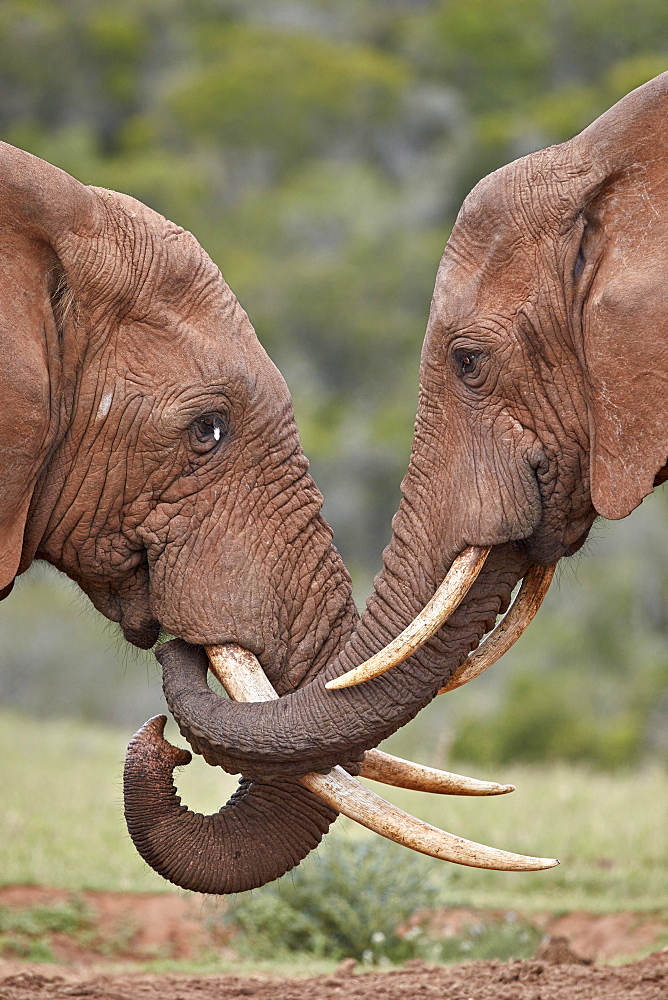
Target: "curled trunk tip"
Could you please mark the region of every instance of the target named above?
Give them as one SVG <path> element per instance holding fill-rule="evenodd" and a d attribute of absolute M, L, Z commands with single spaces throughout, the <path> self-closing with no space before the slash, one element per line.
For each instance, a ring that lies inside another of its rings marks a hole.
<path fill-rule="evenodd" d="M 157 715 L 148 720 L 132 738 L 128 746 L 128 757 L 131 767 L 137 753 L 142 754 L 143 768 L 152 767 L 159 771 L 168 771 L 170 775 L 177 766 L 184 766 L 191 762 L 192 756 L 191 751 L 171 745 L 164 737 L 164 731 L 167 720 L 166 715 Z"/>
<path fill-rule="evenodd" d="M 166 716 L 156 716 L 147 722 L 131 740 L 127 752 L 124 773 L 125 816 L 129 833 L 139 853 L 156 872 L 180 887 L 203 893 L 220 894 L 239 892 L 258 887 L 281 876 L 299 863 L 320 841 L 337 815 L 336 811 L 294 780 L 282 779 L 271 782 L 258 782 L 242 779 L 238 790 L 218 813 L 207 815 L 194 813 L 181 803 L 172 778 L 174 768 L 192 760 L 190 752 L 173 746 L 163 737 Z"/>

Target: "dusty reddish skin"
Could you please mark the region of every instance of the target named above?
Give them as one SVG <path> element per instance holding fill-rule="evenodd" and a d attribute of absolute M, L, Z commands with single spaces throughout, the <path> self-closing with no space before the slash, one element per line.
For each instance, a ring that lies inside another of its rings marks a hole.
<path fill-rule="evenodd" d="M 320 514 L 321 500 L 301 451 L 287 386 L 259 343 L 243 308 L 193 236 L 128 196 L 86 186 L 38 158 L 0 142 L 0 563 L 0 599 L 9 597 L 14 579 L 36 559 L 46 559 L 77 582 L 104 616 L 119 623 L 128 641 L 150 648 L 162 627 L 193 644 L 237 641 L 257 653 L 279 693 L 288 691 L 315 673 L 337 652 L 357 619 L 348 576 Z M 223 816 L 208 820 L 180 810 L 169 776 L 180 756 L 159 742 L 165 765 L 156 766 L 155 740 L 146 734 L 134 741 L 130 752 L 127 807 L 133 831 L 149 861 L 184 885 L 201 886 L 207 856 L 190 830 L 208 830 L 210 892 L 219 884 L 238 889 L 260 884 L 294 864 L 318 842 L 336 814 L 294 782 L 245 784 Z M 156 829 L 159 800 L 163 835 L 170 816 L 170 843 Z"/>
<path fill-rule="evenodd" d="M 665 475 L 668 450 L 668 315 L 665 296 L 668 271 L 668 77 L 666 73 L 625 98 L 573 140 L 516 161 L 481 181 L 463 205 L 440 264 L 422 356 L 419 405 L 412 453 L 392 538 L 361 622 L 336 658 L 308 685 L 272 704 L 225 705 L 205 688 L 205 660 L 183 644 L 159 650 L 168 705 L 191 744 L 211 762 L 258 777 L 268 773 L 298 774 L 358 756 L 407 722 L 433 697 L 506 605 L 511 588 L 532 563 L 550 565 L 580 548 L 596 516 L 626 517 Z M 494 545 L 487 564 L 461 608 L 422 650 L 384 676 L 352 689 L 325 692 L 324 681 L 357 666 L 398 634 L 428 601 L 454 559 L 468 545 Z"/>

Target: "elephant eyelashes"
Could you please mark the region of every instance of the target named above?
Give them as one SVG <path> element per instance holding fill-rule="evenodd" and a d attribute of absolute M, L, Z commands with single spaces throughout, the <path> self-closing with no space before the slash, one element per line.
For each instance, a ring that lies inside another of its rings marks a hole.
<path fill-rule="evenodd" d="M 483 363 L 485 355 L 483 351 L 477 349 L 467 348 L 457 348 L 452 354 L 456 372 L 464 381 L 472 385 L 478 384 L 482 371 Z"/>
<path fill-rule="evenodd" d="M 228 429 L 227 421 L 218 413 L 207 413 L 196 419 L 190 426 L 191 443 L 194 450 L 201 455 L 214 450 L 225 436 Z"/>

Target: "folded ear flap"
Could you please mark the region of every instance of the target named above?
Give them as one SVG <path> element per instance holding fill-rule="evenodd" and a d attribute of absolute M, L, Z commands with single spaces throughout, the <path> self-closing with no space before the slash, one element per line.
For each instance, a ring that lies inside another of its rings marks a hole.
<path fill-rule="evenodd" d="M 21 556 L 25 524 L 35 485 L 48 448 L 51 419 L 50 381 L 47 363 L 47 326 L 55 327 L 47 284 L 48 272 L 45 249 L 23 235 L 0 232 L 0 265 L 2 276 L 0 298 L 0 591 L 8 586 L 16 576 Z"/>
<path fill-rule="evenodd" d="M 604 517 L 615 519 L 628 515 L 652 490 L 657 473 L 667 462 L 668 448 L 668 220 L 668 74 L 664 74 L 625 97 L 566 146 L 577 162 L 605 165 L 609 177 L 584 212 L 587 222 L 581 252 L 584 263 L 580 280 L 586 284 L 582 312 L 584 357 L 590 406 L 591 492 L 594 508 Z"/>
<path fill-rule="evenodd" d="M 594 507 L 604 517 L 614 519 L 626 516 L 651 492 L 658 472 L 666 464 L 668 455 L 668 313 L 664 296 L 668 281 L 668 254 L 659 255 L 657 260 L 643 254 L 636 266 L 630 264 L 618 271 L 620 264 L 608 261 L 596 278 L 595 287 L 585 324 L 585 353 L 590 385 L 591 496 Z M 668 248 L 668 229 L 664 235 L 664 246 Z"/>
<path fill-rule="evenodd" d="M 60 270 L 58 256 L 76 271 L 76 242 L 72 235 L 94 229 L 96 199 L 92 191 L 59 169 L 5 143 L 0 143 L 0 592 L 7 590 L 19 568 L 26 521 L 34 489 L 55 434 L 57 414 L 52 413 L 52 403 L 59 403 L 57 392 L 59 336 L 51 304 L 55 269 Z"/>

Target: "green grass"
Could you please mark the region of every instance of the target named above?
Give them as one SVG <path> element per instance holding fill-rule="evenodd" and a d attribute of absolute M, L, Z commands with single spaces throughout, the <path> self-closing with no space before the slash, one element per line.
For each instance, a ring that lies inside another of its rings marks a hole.
<path fill-rule="evenodd" d="M 338 959 L 317 958 L 311 955 L 281 955 L 273 959 L 247 958 L 234 954 L 227 957 L 212 953 L 192 960 L 182 959 L 159 959 L 130 965 L 121 963 L 114 964 L 110 968 L 118 970 L 139 969 L 146 973 L 187 975 L 191 976 L 211 974 L 241 977 L 252 976 L 262 976 L 293 979 L 298 978 L 306 978 L 333 974 L 339 964 Z M 372 971 L 373 966 L 358 966 L 355 971 Z"/>
<path fill-rule="evenodd" d="M 126 744 L 132 734 L 72 721 L 39 721 L 10 712 L 0 712 L 0 786 L 3 790 L 3 808 L 0 814 L 0 884 L 42 884 L 76 890 L 87 889 L 152 892 L 172 891 L 172 887 L 148 868 L 136 852 L 124 825 L 122 795 L 122 773 Z M 183 771 L 179 782 L 186 800 L 210 811 L 217 809 L 236 786 L 236 779 L 197 762 Z M 166 730 L 168 739 L 180 739 L 174 728 Z"/>
<path fill-rule="evenodd" d="M 441 828 L 472 840 L 520 853 L 560 859 L 560 866 L 543 872 L 515 873 L 476 870 L 448 864 L 440 864 L 440 897 L 443 904 L 553 912 L 583 909 L 598 913 L 624 909 L 648 911 L 668 909 L 668 859 L 666 851 L 666 831 L 668 827 L 668 776 L 658 765 L 631 772 L 601 774 L 584 766 L 553 764 L 548 766 L 506 765 L 487 775 L 468 768 L 468 773 L 515 784 L 517 790 L 509 795 L 486 798 L 447 797 L 397 790 L 389 796 L 396 804 Z M 353 824 L 344 820 L 352 836 L 359 836 Z"/>
<path fill-rule="evenodd" d="M 586 909 L 597 913 L 625 909 L 647 911 L 668 909 L 668 871 L 664 836 L 668 825 L 668 778 L 659 768 L 649 766 L 631 773 L 601 774 L 583 767 L 555 765 L 547 767 L 507 766 L 492 775 L 475 774 L 515 783 L 519 789 L 511 795 L 491 799 L 444 797 L 385 789 L 382 794 L 428 821 L 470 839 L 524 853 L 559 857 L 562 864 L 552 871 L 522 874 L 479 871 L 432 861 L 440 903 L 521 911 Z M 0 822 L 0 884 L 43 884 L 76 890 L 175 891 L 147 868 L 134 850 L 123 824 L 121 784 L 122 762 L 130 734 L 71 722 L 40 722 L 4 711 L 0 716 L 0 782 L 4 798 Z M 236 785 L 235 779 L 196 761 L 182 771 L 177 782 L 184 801 L 197 810 L 215 811 Z M 338 821 L 328 840 L 373 836 L 348 821 Z M 172 729 L 167 738 L 180 742 Z"/>
<path fill-rule="evenodd" d="M 83 940 L 86 933 L 92 925 L 92 915 L 81 900 L 74 900 L 49 906 L 44 905 L 23 909 L 17 909 L 0 906 L 0 956 L 18 957 L 31 961 L 55 961 L 49 940 L 51 934 L 64 935 L 76 940 Z"/>

